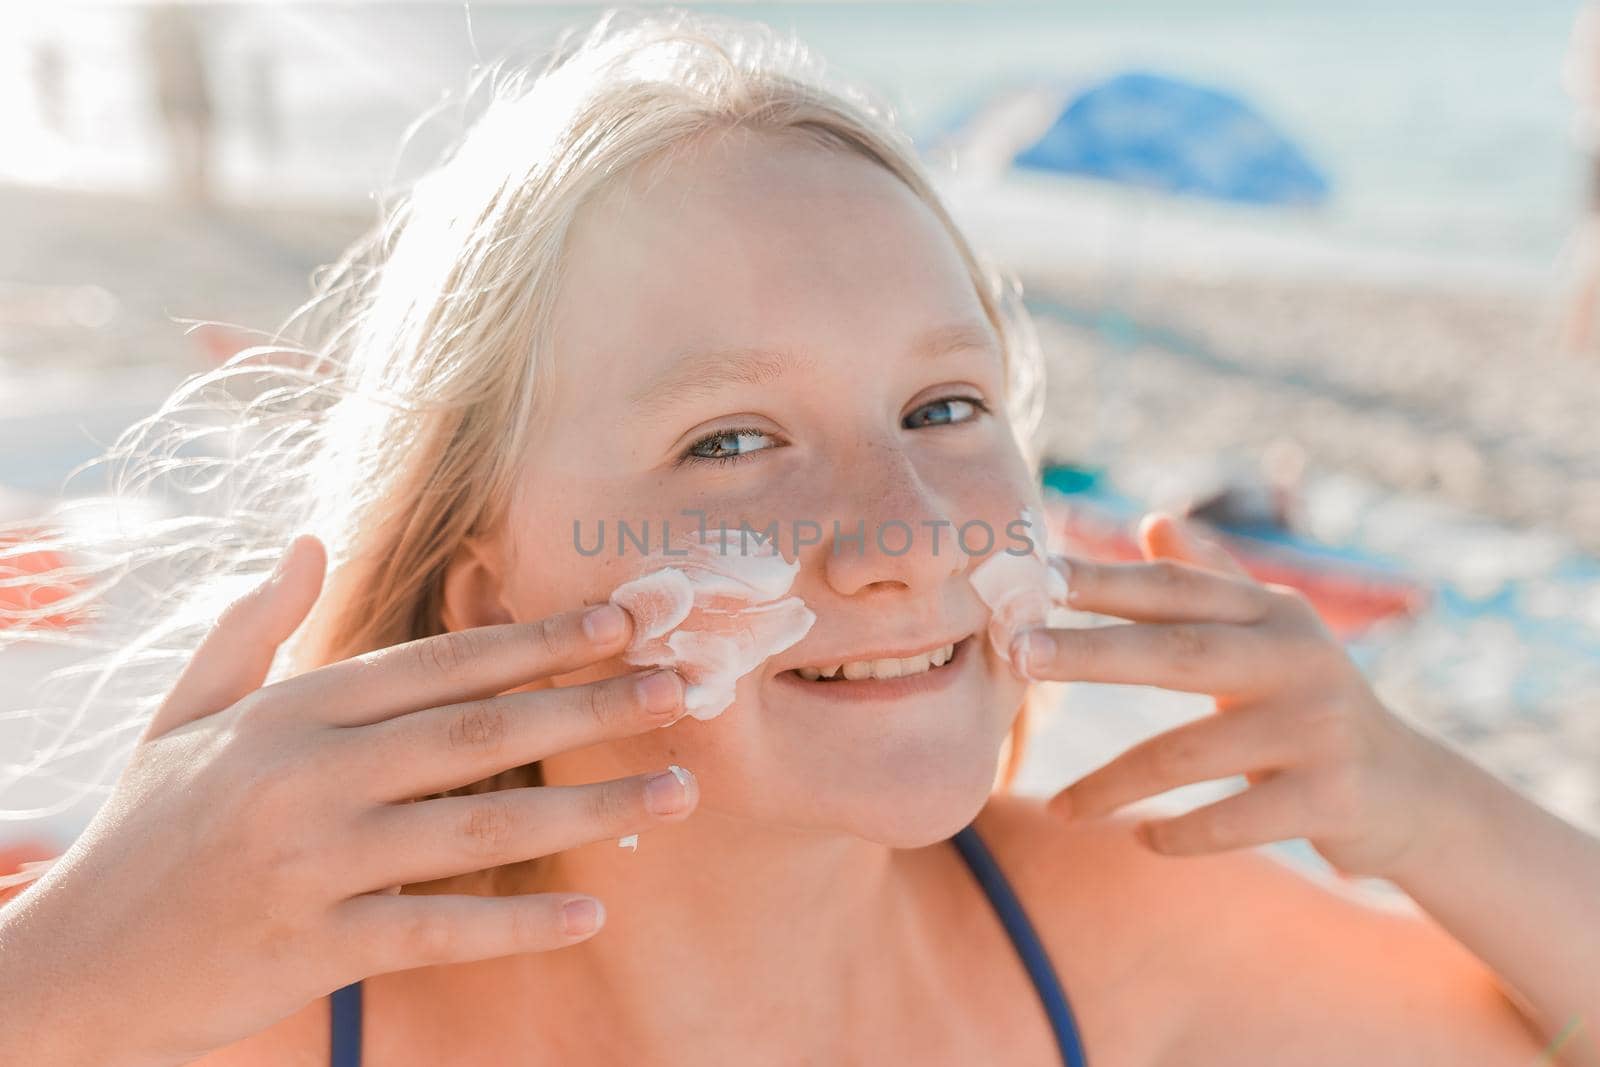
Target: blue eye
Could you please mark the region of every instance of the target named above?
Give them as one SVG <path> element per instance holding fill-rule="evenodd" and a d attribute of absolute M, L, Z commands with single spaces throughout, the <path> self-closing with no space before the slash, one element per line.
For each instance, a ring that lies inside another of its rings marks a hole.
<path fill-rule="evenodd" d="M 775 435 L 762 429 L 746 427 L 718 431 L 702 437 L 689 446 L 676 462 L 677 466 L 708 463 L 719 464 L 737 463 L 752 453 L 774 447 Z M 983 400 L 969 396 L 948 396 L 923 404 L 901 422 L 904 427 L 910 429 L 944 425 L 957 425 L 972 421 L 979 415 L 991 410 Z"/>
<path fill-rule="evenodd" d="M 738 428 L 710 434 L 695 441 L 680 458 L 679 463 L 698 461 L 723 464 L 737 461 L 750 453 L 773 447 L 759 442 L 772 436 L 765 431 L 753 428 Z"/>
<path fill-rule="evenodd" d="M 952 425 L 972 421 L 980 413 L 987 413 L 990 409 L 981 399 L 968 396 L 948 396 L 925 404 L 906 417 L 902 424 L 907 429 L 933 425 Z"/>

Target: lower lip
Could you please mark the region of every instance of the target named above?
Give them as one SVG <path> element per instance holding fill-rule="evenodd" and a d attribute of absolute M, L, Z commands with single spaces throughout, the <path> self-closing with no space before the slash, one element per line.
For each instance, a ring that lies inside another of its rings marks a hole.
<path fill-rule="evenodd" d="M 813 699 L 856 703 L 889 702 L 920 695 L 936 694 L 953 686 L 971 658 L 969 648 L 975 639 L 970 636 L 956 643 L 951 660 L 941 666 L 912 675 L 889 679 L 874 678 L 812 682 L 801 678 L 792 671 L 785 671 L 776 676 L 776 681 L 791 690 L 798 691 Z"/>

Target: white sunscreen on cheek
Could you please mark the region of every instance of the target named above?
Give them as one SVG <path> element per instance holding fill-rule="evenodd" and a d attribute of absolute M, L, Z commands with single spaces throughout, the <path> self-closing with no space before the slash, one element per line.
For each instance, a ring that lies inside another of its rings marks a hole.
<path fill-rule="evenodd" d="M 736 682 L 773 655 L 796 644 L 815 623 L 815 616 L 798 596 L 786 595 L 799 571 L 799 563 L 785 561 L 774 545 L 737 530 L 708 530 L 702 540 L 698 531 L 680 539 L 673 552 L 652 556 L 647 564 L 652 569 L 615 589 L 609 599 L 630 612 L 635 620 L 635 634 L 622 658 L 631 665 L 675 668 L 685 680 L 685 712 L 703 721 L 717 716 L 734 702 Z"/>
<path fill-rule="evenodd" d="M 1048 530 L 1039 511 L 1024 505 L 1019 518 L 1026 524 L 1034 551 L 1020 554 L 1000 548 L 973 570 L 969 580 L 991 613 L 987 631 L 990 642 L 996 653 L 1019 678 L 1030 679 L 1026 664 L 1012 661 L 1011 645 L 1018 634 L 1037 627 L 1070 625 L 1092 616 L 1071 610 L 1067 603 L 1068 583 L 1064 576 L 1049 563 Z"/>

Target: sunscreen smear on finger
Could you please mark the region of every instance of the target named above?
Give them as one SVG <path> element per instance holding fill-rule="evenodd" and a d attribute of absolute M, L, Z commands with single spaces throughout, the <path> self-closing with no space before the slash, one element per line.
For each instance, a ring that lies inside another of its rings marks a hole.
<path fill-rule="evenodd" d="M 720 529 L 694 532 L 680 539 L 673 552 L 649 556 L 646 572 L 616 588 L 608 599 L 629 611 L 636 621 L 635 635 L 622 657 L 630 665 L 674 668 L 684 679 L 686 713 L 702 720 L 714 718 L 734 702 L 736 682 L 771 656 L 799 642 L 816 620 L 799 596 L 786 595 L 799 571 L 799 563 L 785 560 L 772 542 L 752 537 L 749 531 Z"/>
<path fill-rule="evenodd" d="M 1068 581 L 1050 562 L 1047 527 L 1039 510 L 1024 504 L 1019 518 L 1027 527 L 1033 551 L 997 550 L 974 569 L 969 578 L 977 594 L 991 612 L 987 632 L 992 648 L 1019 678 L 1029 679 L 1025 664 L 1013 662 L 1010 649 L 1017 634 L 1043 626 L 1064 627 L 1091 625 L 1096 616 L 1071 609 L 1067 604 Z"/>

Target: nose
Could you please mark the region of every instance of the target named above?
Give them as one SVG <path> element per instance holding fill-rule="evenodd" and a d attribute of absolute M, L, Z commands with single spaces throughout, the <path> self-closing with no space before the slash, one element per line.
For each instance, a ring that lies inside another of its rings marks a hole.
<path fill-rule="evenodd" d="M 916 592 L 934 589 L 943 581 L 965 570 L 954 531 L 957 522 L 939 496 L 927 485 L 908 456 L 893 444 L 886 443 L 860 451 L 860 462 L 851 464 L 849 475 L 837 481 L 839 507 L 831 508 L 818 550 L 823 554 L 820 567 L 830 588 L 843 597 L 869 592 Z"/>

